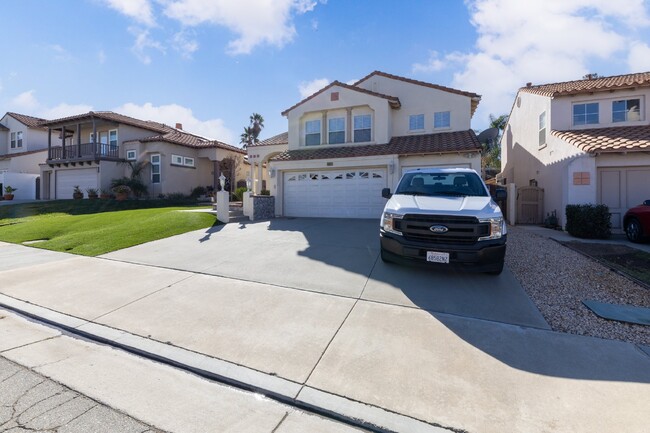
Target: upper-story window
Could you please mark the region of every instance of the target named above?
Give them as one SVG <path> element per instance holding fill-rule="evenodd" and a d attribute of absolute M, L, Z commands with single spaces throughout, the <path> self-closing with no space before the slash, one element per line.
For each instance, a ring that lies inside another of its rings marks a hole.
<path fill-rule="evenodd" d="M 539 115 L 539 135 L 538 133 L 539 139 L 539 145 L 540 147 L 545 145 L 546 143 L 546 110 Z"/>
<path fill-rule="evenodd" d="M 446 111 L 442 112 L 438 112 L 434 113 L 434 128 L 450 128 L 451 124 L 450 119 L 450 111 Z"/>
<path fill-rule="evenodd" d="M 581 125 L 598 124 L 599 122 L 599 103 L 584 103 L 580 104 L 573 104 L 573 125 L 577 126 Z"/>
<path fill-rule="evenodd" d="M 151 183 L 157 184 L 161 182 L 161 156 L 158 154 L 154 154 L 150 156 L 151 174 Z"/>
<path fill-rule="evenodd" d="M 632 99 L 613 101 L 612 106 L 612 122 L 617 122 L 636 121 L 640 120 L 640 98 L 635 98 L 637 99 Z"/>
<path fill-rule="evenodd" d="M 17 132 L 11 132 L 11 136 L 10 141 L 11 141 L 10 146 L 11 149 L 22 148 L 23 146 L 23 134 L 22 130 Z"/>
<path fill-rule="evenodd" d="M 109 130 L 109 145 L 112 146 L 117 146 L 118 144 L 118 130 L 116 129 L 112 130 Z"/>
<path fill-rule="evenodd" d="M 410 115 L 409 118 L 409 130 L 411 131 L 424 130 L 424 114 L 418 114 L 416 115 Z"/>
<path fill-rule="evenodd" d="M 305 143 L 307 146 L 314 145 L 319 145 L 321 142 L 321 120 L 312 120 L 305 123 Z"/>
<path fill-rule="evenodd" d="M 338 118 L 330 118 L 328 121 L 328 144 L 339 144 L 345 142 L 345 118 L 342 117 Z"/>
<path fill-rule="evenodd" d="M 135 150 L 127 150 L 126 153 L 126 159 L 130 161 L 134 161 L 137 160 L 137 151 Z"/>
<path fill-rule="evenodd" d="M 371 141 L 371 131 L 372 125 L 371 114 L 361 115 L 354 116 L 354 135 L 353 139 L 355 143 L 358 142 L 367 142 Z"/>

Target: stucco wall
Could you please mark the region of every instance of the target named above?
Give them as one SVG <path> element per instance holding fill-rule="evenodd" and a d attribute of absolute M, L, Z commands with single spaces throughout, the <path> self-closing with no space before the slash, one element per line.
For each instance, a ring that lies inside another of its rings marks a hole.
<path fill-rule="evenodd" d="M 23 155 L 15 156 L 5 162 L 7 162 L 7 168 L 10 172 L 19 173 L 25 173 L 38 174 L 40 173 L 39 164 L 44 163 L 47 158 L 47 149 L 42 151 Z"/>
<path fill-rule="evenodd" d="M 0 132 L 0 154 L 8 154 L 19 153 L 47 148 L 47 139 L 48 141 L 47 131 L 28 127 L 10 115 L 5 115 L 0 122 L 11 131 Z M 23 131 L 23 147 L 10 149 L 11 132 L 18 132 Z M 38 172 L 38 167 L 32 167 L 29 172 Z"/>

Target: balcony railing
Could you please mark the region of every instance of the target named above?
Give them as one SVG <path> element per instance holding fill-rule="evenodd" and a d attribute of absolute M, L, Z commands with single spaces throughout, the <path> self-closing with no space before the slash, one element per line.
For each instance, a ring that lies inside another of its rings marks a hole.
<path fill-rule="evenodd" d="M 119 159 L 119 146 L 101 143 L 83 143 L 61 146 L 52 146 L 49 151 L 48 161 L 74 162 L 76 161 L 111 160 Z"/>

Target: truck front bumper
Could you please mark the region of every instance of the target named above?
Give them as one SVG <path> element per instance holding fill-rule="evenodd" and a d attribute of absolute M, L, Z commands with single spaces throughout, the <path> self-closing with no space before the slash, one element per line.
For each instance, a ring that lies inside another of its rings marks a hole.
<path fill-rule="evenodd" d="M 505 258 L 507 235 L 495 240 L 480 241 L 470 245 L 432 244 L 428 243 L 408 241 L 400 236 L 391 234 L 380 230 L 380 238 L 382 254 L 389 257 L 391 261 L 396 261 L 408 263 L 421 263 L 436 267 L 456 267 L 467 268 L 479 272 L 490 271 L 503 262 Z M 443 264 L 427 262 L 427 251 L 444 252 L 449 253 L 449 264 Z"/>

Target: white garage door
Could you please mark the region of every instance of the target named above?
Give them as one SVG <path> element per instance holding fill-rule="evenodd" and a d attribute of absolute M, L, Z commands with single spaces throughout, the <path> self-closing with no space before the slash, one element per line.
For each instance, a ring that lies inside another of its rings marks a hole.
<path fill-rule="evenodd" d="M 348 218 L 379 218 L 385 204 L 386 200 L 381 197 L 381 190 L 386 187 L 386 169 L 351 169 L 342 171 L 318 171 L 290 172 L 284 174 L 284 216 L 321 217 Z"/>
<path fill-rule="evenodd" d="M 644 167 L 632 167 L 628 168 L 601 168 L 598 173 L 599 181 L 598 187 L 599 193 L 599 202 L 608 206 L 611 215 L 612 229 L 617 230 L 622 230 L 622 222 L 625 212 L 630 208 L 642 203 L 645 200 L 650 199 L 650 168 Z"/>
<path fill-rule="evenodd" d="M 84 193 L 84 196 L 87 196 L 86 189 L 91 188 L 97 189 L 98 179 L 98 173 L 97 168 L 86 168 L 82 169 L 60 170 L 56 171 L 56 199 L 72 199 L 74 187 L 78 185 Z"/>

